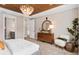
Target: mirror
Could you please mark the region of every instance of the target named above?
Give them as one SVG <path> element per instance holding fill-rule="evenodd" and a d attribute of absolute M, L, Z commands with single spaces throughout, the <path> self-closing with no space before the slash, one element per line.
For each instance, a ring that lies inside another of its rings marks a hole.
<path fill-rule="evenodd" d="M 50 33 L 51 31 L 49 28 L 51 24 L 52 26 L 52 22 L 48 20 L 47 16 L 46 19 L 42 24 L 42 28 L 41 32 Z"/>

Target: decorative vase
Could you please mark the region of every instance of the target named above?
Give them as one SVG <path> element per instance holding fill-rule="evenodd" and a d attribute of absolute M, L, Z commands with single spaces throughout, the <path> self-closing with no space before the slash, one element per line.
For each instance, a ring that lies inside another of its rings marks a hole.
<path fill-rule="evenodd" d="M 74 43 L 70 42 L 67 42 L 65 48 L 66 50 L 70 52 L 74 52 L 75 47 Z"/>

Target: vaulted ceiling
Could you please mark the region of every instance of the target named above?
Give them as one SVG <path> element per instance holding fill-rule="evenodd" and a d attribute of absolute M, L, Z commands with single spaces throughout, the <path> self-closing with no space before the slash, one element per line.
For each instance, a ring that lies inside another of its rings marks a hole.
<path fill-rule="evenodd" d="M 34 14 L 45 11 L 46 10 L 57 7 L 63 4 L 30 4 L 33 8 L 34 6 L 34 12 L 31 14 Z M 11 10 L 21 13 L 22 13 L 20 9 L 20 6 L 24 4 L 4 4 L 6 5 L 0 4 L 0 8 L 1 7 Z"/>

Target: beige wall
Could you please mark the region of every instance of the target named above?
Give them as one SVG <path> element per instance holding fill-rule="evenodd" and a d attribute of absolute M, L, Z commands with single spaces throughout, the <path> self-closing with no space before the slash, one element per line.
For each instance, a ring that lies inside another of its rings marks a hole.
<path fill-rule="evenodd" d="M 68 32 L 67 32 L 67 27 L 71 26 L 72 20 L 77 17 L 77 8 L 74 9 L 66 10 L 62 12 L 56 13 L 56 14 L 52 14 L 48 16 L 41 17 L 36 19 L 36 36 L 38 32 L 40 31 L 42 22 L 45 20 L 45 17 L 48 17 L 49 20 L 50 20 L 51 22 L 54 22 L 55 25 L 54 25 L 54 29 L 52 29 L 52 33 L 54 33 L 55 36 L 55 38 L 58 37 L 59 35 L 68 34 Z M 37 36 L 36 37 L 37 37 Z"/>

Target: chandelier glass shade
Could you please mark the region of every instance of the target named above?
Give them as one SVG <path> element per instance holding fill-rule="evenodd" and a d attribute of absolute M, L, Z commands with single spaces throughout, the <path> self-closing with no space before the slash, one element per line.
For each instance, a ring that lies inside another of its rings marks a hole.
<path fill-rule="evenodd" d="M 33 14 L 31 13 L 35 10 L 34 9 L 32 6 L 28 5 L 23 5 L 19 7 L 21 8 L 20 9 L 23 14 L 27 16 L 29 16 L 31 14 Z"/>

